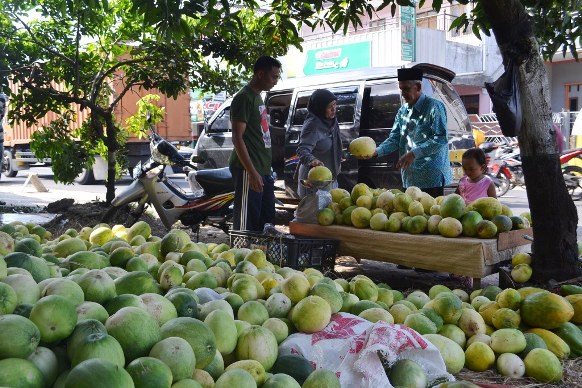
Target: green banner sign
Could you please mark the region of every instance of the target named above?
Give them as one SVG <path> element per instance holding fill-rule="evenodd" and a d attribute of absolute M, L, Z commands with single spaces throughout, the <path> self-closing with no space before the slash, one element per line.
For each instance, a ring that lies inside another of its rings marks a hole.
<path fill-rule="evenodd" d="M 371 67 L 371 41 L 361 42 L 337 46 L 316 49 L 307 51 L 307 58 L 304 67 L 304 75 L 326 74 L 338 71 L 359 69 L 360 68 L 367 68 Z"/>
<path fill-rule="evenodd" d="M 401 59 L 404 61 L 409 61 L 414 62 L 416 59 L 416 7 L 405 7 L 400 7 L 401 35 Z"/>

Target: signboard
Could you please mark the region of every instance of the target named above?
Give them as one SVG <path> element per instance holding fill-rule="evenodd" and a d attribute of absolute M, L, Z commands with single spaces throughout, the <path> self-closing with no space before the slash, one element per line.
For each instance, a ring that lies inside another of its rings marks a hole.
<path fill-rule="evenodd" d="M 416 61 L 416 7 L 407 7 L 401 6 L 400 9 L 401 37 L 401 59 L 404 61 L 408 61 L 412 62 Z"/>
<path fill-rule="evenodd" d="M 330 47 L 315 49 L 307 51 L 307 58 L 304 67 L 304 75 L 326 74 L 338 71 L 359 69 L 371 67 L 371 41 L 361 42 Z"/>

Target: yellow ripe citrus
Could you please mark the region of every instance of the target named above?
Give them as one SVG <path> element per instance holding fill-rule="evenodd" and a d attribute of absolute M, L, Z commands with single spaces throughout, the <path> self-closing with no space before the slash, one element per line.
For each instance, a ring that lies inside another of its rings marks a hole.
<path fill-rule="evenodd" d="M 480 372 L 485 371 L 491 368 L 495 363 L 495 354 L 488 344 L 481 342 L 474 342 L 470 345 L 469 345 L 465 351 L 465 365 L 468 369 L 473 371 Z"/>
<path fill-rule="evenodd" d="M 531 257 L 528 253 L 522 252 L 520 252 L 515 254 L 512 258 L 512 264 L 513 266 L 517 266 L 519 264 L 526 264 L 531 265 L 531 261 L 532 261 Z"/>
<path fill-rule="evenodd" d="M 519 313 L 515 311 L 508 308 L 500 308 L 493 314 L 492 319 L 493 326 L 497 329 L 508 328 L 514 328 L 514 329 L 518 328 L 521 322 L 521 318 Z"/>

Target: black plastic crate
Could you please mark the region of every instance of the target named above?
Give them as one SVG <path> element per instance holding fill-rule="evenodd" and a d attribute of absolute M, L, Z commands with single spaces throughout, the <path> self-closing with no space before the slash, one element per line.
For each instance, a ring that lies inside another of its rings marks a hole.
<path fill-rule="evenodd" d="M 300 270 L 307 268 L 315 268 L 324 273 L 330 271 L 334 270 L 338 241 L 336 240 L 313 238 L 308 238 L 286 235 L 277 236 L 262 234 L 257 232 L 241 231 L 230 231 L 230 242 L 231 248 L 239 248 L 260 249 L 265 252 L 268 260 L 273 263 L 282 267 L 284 266 Z"/>

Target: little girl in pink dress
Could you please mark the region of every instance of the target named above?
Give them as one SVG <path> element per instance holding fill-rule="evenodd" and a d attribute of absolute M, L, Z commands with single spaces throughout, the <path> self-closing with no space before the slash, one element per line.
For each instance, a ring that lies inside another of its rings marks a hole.
<path fill-rule="evenodd" d="M 466 151 L 462 157 L 462 166 L 465 174 L 460 180 L 456 193 L 462 196 L 467 204 L 479 198 L 486 197 L 491 197 L 496 198 L 495 185 L 491 178 L 485 174 L 487 170 L 487 165 L 485 153 L 480 148 L 473 148 Z"/>

